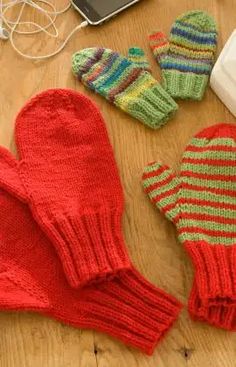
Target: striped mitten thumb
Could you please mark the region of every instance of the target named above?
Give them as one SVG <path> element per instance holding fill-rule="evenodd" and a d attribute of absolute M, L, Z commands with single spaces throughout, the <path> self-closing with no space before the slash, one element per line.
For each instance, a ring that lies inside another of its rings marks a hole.
<path fill-rule="evenodd" d="M 127 56 L 128 60 L 134 63 L 138 67 L 148 71 L 151 71 L 149 63 L 143 50 L 144 49 L 142 49 L 138 47 L 132 47 L 130 48 L 129 48 Z"/>
<path fill-rule="evenodd" d="M 175 218 L 177 215 L 177 204 L 178 196 L 179 180 L 177 177 L 168 166 L 153 162 L 146 166 L 143 173 L 142 179 L 144 190 L 148 195 L 151 201 L 168 219 L 174 222 Z"/>

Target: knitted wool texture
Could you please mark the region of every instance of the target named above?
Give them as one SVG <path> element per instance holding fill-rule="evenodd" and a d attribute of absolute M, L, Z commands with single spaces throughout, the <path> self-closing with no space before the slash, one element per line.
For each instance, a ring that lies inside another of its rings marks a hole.
<path fill-rule="evenodd" d="M 70 287 L 66 279 L 59 259 L 52 245 L 33 219 L 28 206 L 1 189 L 0 190 L 0 218 L 1 222 L 0 233 L 0 310 L 29 310 L 42 313 L 75 327 L 88 328 L 104 332 L 119 339 L 125 343 L 139 349 L 148 354 L 152 353 L 157 342 L 163 337 L 179 314 L 181 306 L 175 299 L 147 282 L 137 271 L 132 268 L 112 280 L 102 282 L 97 285 L 92 285 L 81 290 L 76 290 Z M 23 192 L 25 188 L 18 186 L 18 192 Z M 12 161 L 10 156 L 8 162 Z"/>
<path fill-rule="evenodd" d="M 121 227 L 121 219 L 124 205 L 123 194 L 116 164 L 103 119 L 98 110 L 90 100 L 81 94 L 68 90 L 55 89 L 44 92 L 33 98 L 21 111 L 16 119 L 16 140 L 20 161 L 15 163 L 19 174 L 19 178 L 11 172 L 7 175 L 3 173 L 3 180 L 8 180 L 7 186 L 12 186 L 14 191 L 14 180 L 22 180 L 26 193 L 15 193 L 19 197 L 28 202 L 34 217 L 54 245 L 61 260 L 67 278 L 71 286 L 77 288 L 94 281 L 100 281 L 130 267 L 130 263 L 124 243 Z"/>
<path fill-rule="evenodd" d="M 206 320 L 210 306 L 212 310 L 218 310 L 218 319 L 212 316 L 212 321 L 215 325 L 231 329 L 236 329 L 235 313 L 236 303 L 236 190 L 236 168 L 235 164 L 236 156 L 236 126 L 228 124 L 219 124 L 206 129 L 195 136 L 185 150 L 183 157 L 179 176 L 175 175 L 168 167 L 157 163 L 153 163 L 146 167 L 143 176 L 143 185 L 152 202 L 177 226 L 180 241 L 184 243 L 186 250 L 190 255 L 195 268 L 195 281 L 189 305 L 190 313 Z M 224 312 L 228 314 L 227 318 Z"/>
<path fill-rule="evenodd" d="M 76 77 L 87 87 L 103 96 L 109 101 L 146 125 L 154 129 L 158 129 L 170 119 L 177 109 L 178 106 L 170 96 L 152 76 L 148 69 L 149 67 L 143 52 L 140 48 L 131 48 L 129 52 L 129 59 L 109 49 L 96 47 L 84 49 L 74 54 L 72 58 L 72 70 Z"/>
<path fill-rule="evenodd" d="M 217 40 L 217 35 L 216 24 L 213 18 L 203 11 L 190 11 L 178 17 L 174 23 L 171 30 L 169 40 L 167 40 L 166 36 L 160 31 L 153 32 L 149 37 L 150 45 L 156 59 L 159 63 L 162 70 L 162 82 L 165 89 L 173 98 L 177 98 L 199 100 L 203 98 L 209 77 L 213 66 Z"/>
<path fill-rule="evenodd" d="M 188 310 L 191 317 L 194 320 L 205 322 L 218 327 L 231 331 L 236 331 L 236 307 L 235 303 L 228 300 L 230 302 L 220 303 L 218 302 L 214 304 L 213 303 L 207 304 L 200 299 L 196 282 L 196 279 L 194 279 L 192 289 L 189 297 L 188 304 Z"/>

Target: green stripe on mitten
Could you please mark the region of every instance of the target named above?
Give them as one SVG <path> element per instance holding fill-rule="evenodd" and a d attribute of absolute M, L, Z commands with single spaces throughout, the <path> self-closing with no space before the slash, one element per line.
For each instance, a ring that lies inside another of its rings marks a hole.
<path fill-rule="evenodd" d="M 200 100 L 203 98 L 209 77 L 213 66 L 217 40 L 217 33 L 215 20 L 205 12 L 196 10 L 182 14 L 176 20 L 171 29 L 169 41 L 161 31 L 156 31 L 149 35 L 150 46 L 158 63 L 159 63 L 162 71 L 162 81 L 164 89 L 174 98 Z"/>
<path fill-rule="evenodd" d="M 170 119 L 174 114 L 178 107 L 174 100 L 170 96 L 152 76 L 149 71 L 149 66 L 147 62 L 143 51 L 139 48 L 130 48 L 128 58 L 127 58 L 109 49 L 96 47 L 84 49 L 74 54 L 72 58 L 72 68 L 73 72 L 84 85 L 98 93 L 104 97 L 113 104 L 153 129 L 158 129 Z"/>

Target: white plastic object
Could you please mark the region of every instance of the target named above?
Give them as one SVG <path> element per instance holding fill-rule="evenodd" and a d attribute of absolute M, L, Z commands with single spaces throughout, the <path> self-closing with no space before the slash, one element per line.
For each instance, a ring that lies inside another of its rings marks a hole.
<path fill-rule="evenodd" d="M 226 43 L 216 62 L 212 71 L 210 79 L 210 83 L 211 87 L 217 95 L 234 116 L 236 116 L 236 29 L 235 29 Z"/>

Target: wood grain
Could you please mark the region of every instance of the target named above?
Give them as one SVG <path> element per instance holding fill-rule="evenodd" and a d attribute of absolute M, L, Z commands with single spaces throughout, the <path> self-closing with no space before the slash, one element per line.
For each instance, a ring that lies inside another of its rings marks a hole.
<path fill-rule="evenodd" d="M 0 114 L 0 143 L 14 151 L 13 136 L 14 118 L 20 107 L 34 94 L 44 89 L 59 87 L 76 89 L 92 97 L 101 109 L 106 121 L 108 130 L 114 149 L 124 188 L 126 200 L 126 209 L 124 219 L 124 230 L 130 255 L 138 269 L 152 282 L 173 294 L 186 304 L 192 279 L 192 270 L 190 262 L 176 239 L 174 227 L 169 223 L 150 205 L 141 188 L 140 179 L 143 167 L 147 162 L 158 159 L 177 169 L 184 147 L 193 134 L 202 128 L 221 121 L 236 122 L 235 118 L 226 109 L 209 88 L 203 102 L 180 102 L 178 115 L 162 129 L 155 132 L 150 130 L 110 105 L 100 97 L 87 90 L 75 80 L 71 73 L 71 54 L 84 47 L 95 46 L 109 47 L 125 54 L 129 46 L 136 45 L 143 47 L 149 56 L 154 75 L 159 79 L 159 70 L 153 59 L 147 43 L 147 33 L 156 28 L 162 29 L 167 33 L 176 16 L 187 10 L 202 9 L 209 11 L 215 18 L 219 26 L 219 51 L 235 27 L 235 0 L 181 0 L 177 2 L 172 0 L 142 0 L 140 3 L 102 26 L 87 28 L 78 33 L 59 56 L 44 62 L 33 62 L 23 59 L 14 52 L 8 42 L 0 42 L 0 64 L 1 74 L 0 93 L 1 97 Z M 236 356 L 236 336 L 232 333 L 228 333 L 200 323 L 193 323 L 185 310 L 168 335 L 158 347 L 152 357 L 146 357 L 139 352 L 127 347 L 105 335 L 85 330 L 77 330 L 41 316 L 33 314 L 0 313 L 0 367 L 142 367 L 234 367 Z M 17 44 L 25 51 L 43 53 L 56 48 L 58 44 L 40 36 L 36 42 L 34 38 L 16 39 Z M 61 32 L 60 41 L 81 19 L 75 11 L 71 10 L 58 22 Z M 57 1 L 61 7 L 66 4 L 65 0 Z"/>

